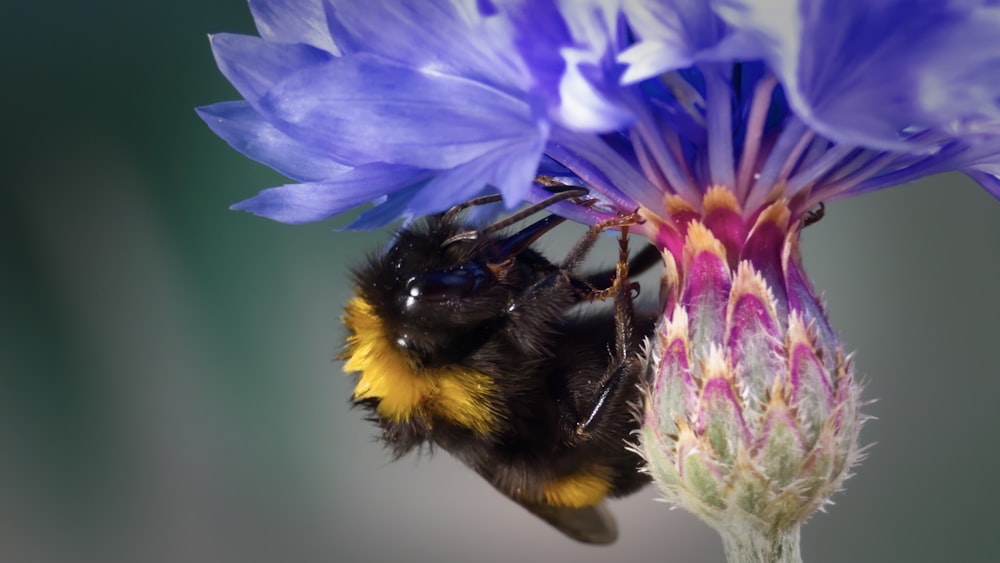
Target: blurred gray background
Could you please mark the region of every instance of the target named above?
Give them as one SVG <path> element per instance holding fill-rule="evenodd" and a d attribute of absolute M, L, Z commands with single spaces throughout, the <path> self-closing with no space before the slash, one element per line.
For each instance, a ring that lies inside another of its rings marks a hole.
<path fill-rule="evenodd" d="M 445 455 L 390 463 L 360 413 L 347 407 L 351 384 L 333 358 L 345 335 L 338 318 L 348 295 L 346 268 L 385 241 L 389 233 L 334 233 L 349 217 L 324 224 L 291 227 L 227 210 L 228 206 L 284 179 L 232 151 L 196 118 L 193 107 L 237 97 L 215 68 L 205 34 L 217 31 L 253 32 L 245 2 L 105 2 L 95 5 L 55 0 L 4 7 L 0 224 L 0 560 L 21 562 L 522 561 L 723 561 L 721 543 L 711 530 L 684 512 L 655 501 L 652 487 L 612 506 L 621 521 L 621 540 L 610 548 L 580 547 L 537 521 Z M 805 561 L 1000 561 L 1000 380 L 996 360 L 1000 346 L 1000 205 L 963 177 L 951 175 L 828 206 L 826 219 L 805 233 L 804 258 L 816 286 L 825 292 L 833 320 L 867 380 L 868 413 L 877 417 L 863 432 L 871 454 L 828 513 L 816 515 L 803 530 Z"/>

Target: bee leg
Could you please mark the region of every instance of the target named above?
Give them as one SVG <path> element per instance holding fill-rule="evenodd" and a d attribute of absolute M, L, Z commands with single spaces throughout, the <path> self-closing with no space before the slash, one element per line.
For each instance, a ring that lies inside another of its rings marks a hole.
<path fill-rule="evenodd" d="M 571 249 L 561 264 L 561 269 L 572 273 L 576 271 L 579 266 L 597 241 L 599 234 L 606 230 L 618 227 L 622 228 L 623 233 L 627 228 L 627 226 L 638 223 L 640 220 L 637 214 L 634 213 L 630 215 L 617 217 L 600 222 L 590 227 L 585 235 Z M 626 268 L 628 258 L 626 254 Z"/>
<path fill-rule="evenodd" d="M 599 427 L 603 416 L 614 403 L 623 385 L 634 377 L 638 373 L 640 366 L 637 356 L 637 349 L 633 346 L 626 346 L 628 352 L 623 355 L 623 350 L 617 350 L 618 356 L 614 360 L 608 370 L 608 374 L 602 382 L 595 399 L 586 416 L 582 416 L 568 395 L 557 397 L 557 404 L 561 413 L 575 429 L 575 433 L 579 436 L 587 436 L 592 428 Z"/>
<path fill-rule="evenodd" d="M 541 279 L 525 290 L 517 300 L 508 304 L 507 313 L 514 313 L 528 306 L 548 299 L 553 293 L 552 289 L 556 287 L 562 288 L 569 286 L 576 302 L 587 300 L 603 300 L 612 296 L 615 291 L 614 286 L 603 288 L 596 288 L 586 280 L 576 276 L 574 272 L 596 242 L 600 233 L 608 229 L 620 227 L 624 233 L 629 225 L 639 222 L 638 214 L 617 217 L 602 222 L 590 227 L 584 237 L 574 245 L 556 273 Z M 626 278 L 628 273 L 627 254 L 627 242 L 626 244 L 625 272 Z M 639 286 L 634 283 L 634 289 Z"/>
<path fill-rule="evenodd" d="M 575 276 L 576 271 L 596 242 L 603 231 L 614 228 L 621 228 L 623 232 L 627 230 L 627 226 L 641 222 L 637 213 L 621 216 L 606 220 L 590 227 L 587 232 L 570 250 L 560 266 L 560 271 L 573 288 L 578 300 L 602 301 L 613 296 L 615 292 L 614 285 L 608 286 L 600 283 L 610 277 L 606 274 L 591 275 L 585 278 Z M 628 258 L 626 253 L 626 277 Z M 642 266 L 644 270 L 650 266 Z"/>
<path fill-rule="evenodd" d="M 638 352 L 634 332 L 634 320 L 633 291 L 637 291 L 638 283 L 628 281 L 629 271 L 628 226 L 622 226 L 619 242 L 619 258 L 616 268 L 616 273 L 612 288 L 615 294 L 615 338 L 614 349 L 606 377 L 602 381 L 594 403 L 586 417 L 578 419 L 576 423 L 576 434 L 585 436 L 592 427 L 599 424 L 601 417 L 613 402 L 622 386 L 639 370 Z"/>
<path fill-rule="evenodd" d="M 595 426 L 599 427 L 600 419 L 614 403 L 619 391 L 639 370 L 638 349 L 634 334 L 634 321 L 633 292 L 638 292 L 638 283 L 628 281 L 629 274 L 627 225 L 621 225 L 622 231 L 619 240 L 619 259 L 616 267 L 615 278 L 609 291 L 614 293 L 615 301 L 615 341 L 610 364 L 603 378 L 593 403 L 586 413 L 581 414 L 570 396 L 563 391 L 557 399 L 557 403 L 562 414 L 573 426 L 577 435 L 584 436 Z"/>
<path fill-rule="evenodd" d="M 640 275 L 647 271 L 655 265 L 662 264 L 662 253 L 652 244 L 646 243 L 643 249 L 629 260 L 629 276 L 635 276 Z M 591 287 L 600 290 L 606 290 L 610 288 L 614 281 L 617 269 L 617 268 L 603 271 L 588 275 L 583 281 Z"/>

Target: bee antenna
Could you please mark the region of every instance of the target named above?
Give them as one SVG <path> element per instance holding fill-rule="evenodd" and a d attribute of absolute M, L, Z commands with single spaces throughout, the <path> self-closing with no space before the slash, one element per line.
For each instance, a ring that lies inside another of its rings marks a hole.
<path fill-rule="evenodd" d="M 575 188 L 555 193 L 549 197 L 520 211 L 494 223 L 479 231 L 479 234 L 484 235 L 492 233 L 501 230 L 550 206 L 560 201 L 584 196 L 588 194 L 588 190 L 581 188 Z"/>
<path fill-rule="evenodd" d="M 558 202 L 570 199 L 583 197 L 589 193 L 586 188 L 573 188 L 555 193 L 545 199 L 494 223 L 480 230 L 472 230 L 459 233 L 449 238 L 442 243 L 442 248 L 454 242 L 461 240 L 472 240 L 499 231 L 540 211 Z M 448 215 L 452 214 L 450 209 Z"/>
<path fill-rule="evenodd" d="M 442 217 L 443 220 L 447 222 L 453 219 L 460 212 L 470 207 L 489 204 L 498 202 L 502 200 L 502 196 L 498 194 L 492 194 L 490 195 L 480 196 L 465 202 L 457 204 L 450 208 Z"/>

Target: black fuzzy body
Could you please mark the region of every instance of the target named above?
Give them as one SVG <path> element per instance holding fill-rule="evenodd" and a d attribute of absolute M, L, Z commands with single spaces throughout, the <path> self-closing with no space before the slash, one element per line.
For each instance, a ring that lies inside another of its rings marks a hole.
<path fill-rule="evenodd" d="M 381 438 L 397 457 L 425 444 L 439 445 L 485 478 L 500 491 L 578 540 L 599 543 L 608 541 L 572 531 L 573 523 L 564 524 L 564 509 L 545 499 L 546 484 L 595 470 L 607 481 L 606 496 L 615 497 L 634 492 L 647 482 L 639 456 L 625 447 L 632 431 L 639 427 L 628 405 L 639 401 L 637 343 L 627 343 L 635 352 L 623 368 L 614 357 L 616 322 L 613 310 L 583 316 L 573 308 L 602 288 L 593 288 L 569 266 L 555 263 L 528 247 L 509 257 L 503 253 L 504 236 L 491 235 L 443 244 L 471 227 L 446 216 L 437 216 L 400 231 L 387 253 L 373 257 L 354 273 L 357 295 L 372 307 L 388 338 L 411 364 L 413 377 L 425 377 L 436 368 L 459 366 L 487 376 L 492 383 L 492 394 L 482 408 L 494 413 L 488 432 L 479 432 L 425 412 L 399 421 L 379 415 L 377 398 L 354 399 L 382 429 Z M 408 284 L 424 275 L 437 276 L 458 267 L 489 274 L 474 287 L 462 288 L 453 296 L 407 306 Z M 601 408 L 597 421 L 581 432 L 580 423 L 594 407 L 601 384 L 617 369 L 623 377 Z M 630 319 L 629 333 L 648 334 L 652 328 L 652 319 Z M 573 514 L 578 508 L 565 508 L 565 514 Z"/>

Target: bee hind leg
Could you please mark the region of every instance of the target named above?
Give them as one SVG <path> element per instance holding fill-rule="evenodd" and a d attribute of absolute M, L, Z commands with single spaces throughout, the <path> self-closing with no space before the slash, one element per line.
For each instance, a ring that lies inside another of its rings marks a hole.
<path fill-rule="evenodd" d="M 577 435 L 584 435 L 598 423 L 625 383 L 632 379 L 639 369 L 638 348 L 634 332 L 634 317 L 633 292 L 638 292 L 638 283 L 628 281 L 629 267 L 628 226 L 622 226 L 619 242 L 619 258 L 616 268 L 616 274 L 611 289 L 615 298 L 614 330 L 615 340 L 611 361 L 606 375 L 601 384 L 594 403 L 588 415 L 577 421 L 576 430 Z"/>
<path fill-rule="evenodd" d="M 559 398 L 560 410 L 575 428 L 575 434 L 582 436 L 587 435 L 592 428 L 599 427 L 604 414 L 616 403 L 622 388 L 639 372 L 638 346 L 634 332 L 634 319 L 633 292 L 638 292 L 638 283 L 628 281 L 629 271 L 628 226 L 623 224 L 619 241 L 619 258 L 613 283 L 607 292 L 614 295 L 615 302 L 614 327 L 614 341 L 609 364 L 592 404 L 586 412 L 580 413 L 568 397 Z"/>

